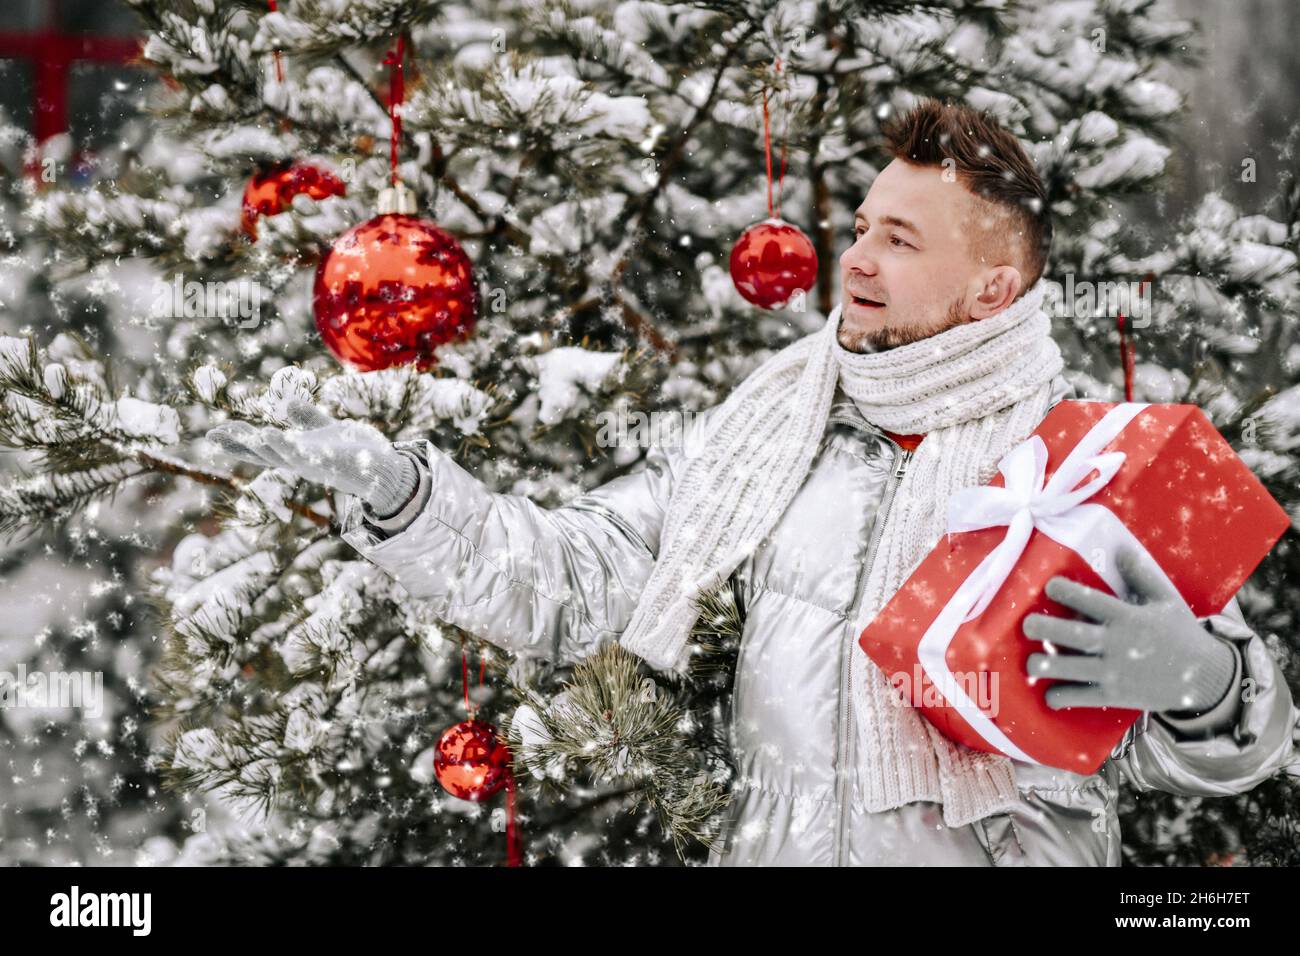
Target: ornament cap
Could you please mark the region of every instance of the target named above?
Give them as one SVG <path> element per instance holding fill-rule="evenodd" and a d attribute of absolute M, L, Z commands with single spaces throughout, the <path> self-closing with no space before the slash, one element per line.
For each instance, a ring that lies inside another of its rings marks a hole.
<path fill-rule="evenodd" d="M 392 186 L 384 189 L 379 194 L 377 205 L 379 215 L 390 214 L 414 214 L 417 210 L 417 203 L 415 195 L 405 184 L 398 182 Z"/>

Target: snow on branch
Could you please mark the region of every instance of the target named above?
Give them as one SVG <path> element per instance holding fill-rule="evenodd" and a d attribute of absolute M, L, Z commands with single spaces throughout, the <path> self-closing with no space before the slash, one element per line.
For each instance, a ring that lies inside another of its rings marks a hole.
<path fill-rule="evenodd" d="M 433 0 L 298 0 L 290 10 L 280 10 L 260 18 L 252 44 L 254 50 L 265 53 L 275 50 L 294 53 L 328 53 L 381 38 L 389 38 L 418 24 L 427 22 L 438 14 L 443 5 Z"/>

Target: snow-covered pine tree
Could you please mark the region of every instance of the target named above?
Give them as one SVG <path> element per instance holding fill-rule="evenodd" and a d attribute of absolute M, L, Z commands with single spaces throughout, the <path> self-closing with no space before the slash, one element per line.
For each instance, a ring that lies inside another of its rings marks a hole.
<path fill-rule="evenodd" d="M 502 799 L 472 805 L 431 780 L 431 747 L 443 729 L 463 718 L 462 652 L 488 675 L 470 688 L 484 716 L 501 726 L 521 702 L 530 706 L 512 738 L 537 745 L 538 763 L 554 773 L 522 774 L 519 813 L 527 863 L 671 864 L 670 837 L 708 834 L 726 772 L 708 743 L 725 737 L 726 664 L 692 685 L 651 694 L 616 652 L 570 674 L 511 659 L 444 625 L 338 539 L 336 502 L 321 489 L 270 469 L 232 472 L 201 435 L 222 417 L 283 426 L 285 405 L 296 397 L 381 428 L 390 439 L 427 437 L 497 492 L 526 496 L 549 508 L 636 466 L 638 448 L 602 449 L 595 440 L 600 413 L 618 409 L 705 409 L 787 343 L 819 327 L 833 305 L 837 257 L 850 237 L 853 214 L 884 160 L 880 123 L 924 95 L 990 109 L 1019 134 L 1049 186 L 1057 236 L 1047 275 L 1149 280 L 1155 289 L 1151 323 L 1137 330 L 1136 399 L 1197 402 L 1293 514 L 1299 515 L 1300 347 L 1296 345 L 1298 203 L 1294 179 L 1275 183 L 1255 211 L 1208 196 L 1187 221 L 1134 223 L 1135 207 L 1159 191 L 1171 161 L 1170 122 L 1184 100 L 1162 77 L 1188 67 L 1193 27 L 1143 0 L 997 8 L 960 2 L 420 3 L 418 0 L 134 0 L 159 79 L 146 104 L 149 135 L 123 146 L 118 162 L 85 188 L 13 179 L 7 195 L 22 208 L 6 239 L 10 257 L 40 264 L 27 281 L 67 286 L 116 302 L 109 325 L 83 327 L 93 354 L 74 356 L 66 313 L 32 313 L 22 296 L 4 301 L 3 437 L 38 473 L 0 493 L 0 522 L 50 540 L 82 540 L 106 512 L 97 503 L 120 488 L 146 485 L 142 548 L 119 552 L 121 591 L 157 601 L 165 639 L 148 692 L 162 737 L 150 767 L 191 799 L 207 793 L 211 822 L 185 845 L 187 860 L 494 864 L 503 858 Z M 312 328 L 311 280 L 319 255 L 340 232 L 373 214 L 378 193 L 389 184 L 386 51 L 405 36 L 409 68 L 399 178 L 472 257 L 484 302 L 470 340 L 438 349 L 438 367 L 357 373 L 340 368 Z M 1126 859 L 1136 863 L 1295 862 L 1296 781 L 1282 776 L 1237 799 L 1191 800 L 1161 794 L 1125 797 Z M 725 260 L 738 233 L 767 212 L 762 148 L 762 90 L 770 90 L 777 138 L 789 148 L 782 212 L 811 235 L 822 263 L 804 308 L 766 314 L 747 306 L 732 289 Z M 297 199 L 247 241 L 240 233 L 240 198 L 249 176 L 273 162 L 304 159 L 330 165 L 347 181 L 347 196 Z M 1292 531 L 1242 592 L 1242 604 L 1294 680 L 1299 561 Z M 1115 321 L 1097 307 L 1057 324 L 1057 336 L 1083 396 L 1115 400 L 1123 394 Z M 150 289 L 181 281 L 254 283 L 267 295 L 257 325 L 149 311 Z M 682 772 L 681 749 L 628 743 L 611 732 L 623 719 L 684 735 L 700 772 L 674 791 L 663 782 Z M 735 610 L 721 593 L 699 637 L 734 651 Z M 117 640 L 146 647 L 151 626 L 138 621 Z M 690 863 L 703 860 L 703 843 L 676 844 Z"/>
<path fill-rule="evenodd" d="M 62 526 L 21 516 L 11 505 L 38 454 L 0 455 L 5 491 L 3 527 L 8 544 L 0 555 L 0 667 L 5 705 L 0 711 L 0 762 L 6 783 L 0 816 L 0 862 L 10 865 L 125 865 L 174 859 L 177 843 L 206 826 L 204 809 L 165 791 L 150 761 L 160 735 L 150 732 L 147 670 L 156 657 L 157 627 L 140 570 L 156 563 L 159 537 L 166 535 L 175 517 L 146 507 L 149 497 L 161 490 L 157 476 L 113 485 L 114 500 L 90 503 L 81 522 Z M 19 219 L 32 194 L 23 169 L 32 156 L 27 136 L 0 115 L 0 324 L 9 332 L 39 332 L 45 369 L 57 364 L 81 377 L 100 378 L 102 370 L 92 359 L 106 353 L 151 353 L 150 338 L 132 323 L 104 269 L 63 268 L 56 249 L 31 236 Z M 10 706 L 20 675 L 103 675 L 98 703 L 83 697 L 83 709 Z M 40 405 L 28 405 L 20 394 L 5 392 L 0 441 L 7 448 L 39 449 L 40 439 L 11 433 L 9 410 L 22 409 L 41 417 Z M 49 170 L 67 171 L 71 143 L 62 135 L 43 144 Z M 142 120 L 120 130 L 124 142 L 138 142 L 150 132 Z M 24 339 L 6 339 L 6 354 L 25 367 Z M 133 271 L 129 265 L 111 270 L 119 282 Z"/>

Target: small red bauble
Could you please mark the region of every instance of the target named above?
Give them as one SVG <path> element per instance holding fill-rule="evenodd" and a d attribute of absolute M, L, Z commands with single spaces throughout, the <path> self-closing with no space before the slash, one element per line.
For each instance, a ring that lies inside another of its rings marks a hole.
<path fill-rule="evenodd" d="M 495 727 L 477 719 L 471 719 L 458 723 L 444 732 L 435 749 L 434 763 L 435 775 L 440 784 L 452 795 L 461 799 L 476 801 L 486 800 L 507 783 L 511 758 L 510 751 L 500 739 Z"/>
<path fill-rule="evenodd" d="M 734 245 L 730 257 L 730 271 L 735 287 L 746 300 L 763 308 L 772 309 L 785 305 L 796 293 L 810 289 L 815 282 L 819 260 L 812 242 L 802 230 L 780 219 L 770 218 L 747 228 Z"/>
<path fill-rule="evenodd" d="M 478 292 L 470 260 L 456 238 L 433 223 L 406 213 L 383 213 L 351 229 L 338 238 L 319 264 L 315 279 L 313 305 L 316 326 L 325 344 L 339 360 L 365 372 L 415 362 L 421 372 L 436 364 L 433 352 L 438 346 L 470 334 L 478 308 Z"/>
<path fill-rule="evenodd" d="M 295 164 L 281 163 L 253 175 L 245 189 L 242 202 L 241 229 L 251 239 L 257 239 L 256 222 L 263 216 L 275 215 L 285 210 L 296 195 L 305 194 L 317 200 L 330 196 L 345 196 L 346 187 L 340 179 L 325 169 L 306 163 Z"/>

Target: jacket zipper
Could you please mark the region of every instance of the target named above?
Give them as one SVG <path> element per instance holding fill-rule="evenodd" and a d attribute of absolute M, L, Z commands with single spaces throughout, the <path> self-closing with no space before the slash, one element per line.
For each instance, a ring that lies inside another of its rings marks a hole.
<path fill-rule="evenodd" d="M 850 612 L 849 623 L 850 632 L 841 661 L 841 690 L 839 716 L 840 745 L 836 763 L 837 777 L 837 823 L 833 866 L 843 866 L 845 823 L 848 815 L 851 780 L 845 766 L 846 758 L 851 740 L 850 726 L 851 706 L 850 657 L 857 642 L 856 621 L 884 526 L 892 506 L 897 487 L 905 473 L 913 451 L 904 449 L 890 440 L 894 448 L 891 473 L 884 494 L 884 499 L 875 519 L 866 559 L 858 577 L 857 593 Z"/>

